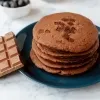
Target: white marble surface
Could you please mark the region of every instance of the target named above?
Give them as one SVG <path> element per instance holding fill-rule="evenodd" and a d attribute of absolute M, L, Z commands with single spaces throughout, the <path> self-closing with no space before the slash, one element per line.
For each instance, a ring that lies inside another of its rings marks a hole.
<path fill-rule="evenodd" d="M 4 78 L 0 79 L 0 100 L 100 100 L 100 83 L 94 85 L 89 87 L 77 89 L 60 89 L 48 87 L 42 84 L 40 84 L 36 82 L 29 79 L 18 72 L 12 74 L 11 75 Z M 42 1 L 43 0 L 31 0 L 33 9 L 31 13 L 27 16 L 19 19 L 13 20 L 9 20 L 1 10 L 0 8 L 0 35 L 2 35 L 7 32 L 12 31 L 16 33 L 16 35 L 18 31 L 27 25 L 33 22 L 38 20 L 43 16 L 51 13 L 65 11 L 70 11 L 79 13 L 84 15 L 90 18 L 96 25 L 100 26 L 100 0 L 46 0 Z M 49 4 L 48 2 L 44 2 L 47 1 L 49 1 Z"/>

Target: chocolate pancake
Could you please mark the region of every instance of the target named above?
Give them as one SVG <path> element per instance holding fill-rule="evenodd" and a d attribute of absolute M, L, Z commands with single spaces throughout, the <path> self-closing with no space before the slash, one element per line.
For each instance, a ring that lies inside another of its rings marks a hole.
<path fill-rule="evenodd" d="M 80 74 L 87 71 L 88 70 L 95 64 L 98 57 L 98 54 L 93 57 L 92 61 L 82 67 L 77 68 L 63 69 L 57 69 L 49 67 L 40 62 L 36 55 L 35 56 L 34 52 L 30 52 L 30 56 L 32 61 L 38 68 L 43 69 L 48 72 L 54 74 L 65 75 L 69 76 L 73 75 Z"/>
<path fill-rule="evenodd" d="M 33 35 L 36 42 L 43 45 L 44 48 L 44 46 L 55 49 L 56 50 L 64 51 L 74 53 L 81 53 L 87 51 L 92 47 L 96 40 L 98 40 L 98 31 L 96 27 L 92 22 L 92 21 L 85 17 L 81 15 L 73 13 L 65 12 L 63 13 L 58 13 L 49 15 L 42 18 L 35 26 L 33 30 Z"/>
<path fill-rule="evenodd" d="M 85 61 L 76 63 L 64 63 L 58 62 L 60 63 L 56 62 L 56 63 L 52 61 L 48 60 L 46 60 L 41 57 L 37 54 L 35 54 L 39 60 L 40 61 L 45 65 L 50 67 L 53 68 L 70 68 L 81 67 L 86 64 L 92 61 L 92 59 L 96 54 L 97 56 L 97 51 L 94 55 Z M 31 52 L 32 52 L 32 51 L 31 50 Z M 35 53 L 35 52 L 34 51 L 34 53 Z"/>
<path fill-rule="evenodd" d="M 94 51 L 89 55 L 78 57 L 74 58 L 76 57 L 73 58 L 73 57 L 68 58 L 70 57 L 62 58 L 58 57 L 54 57 L 50 55 L 43 53 L 37 46 L 34 41 L 34 39 L 32 43 L 32 48 L 37 55 L 38 53 L 38 55 L 46 60 L 49 60 L 55 62 L 68 63 L 75 63 L 82 62 L 88 59 L 93 55 L 95 51 Z"/>
<path fill-rule="evenodd" d="M 97 40 L 96 41 L 89 50 L 81 53 L 77 53 L 67 52 L 57 50 L 53 50 L 52 52 L 52 49 L 42 45 L 34 41 L 36 40 L 33 41 L 36 43 L 36 44 L 39 49 L 44 53 L 50 55 L 48 56 L 58 57 L 56 58 L 61 57 L 61 58 L 68 57 L 66 58 L 71 57 L 73 57 L 73 55 L 75 59 L 75 56 L 86 56 L 94 52 L 98 49 L 99 45 L 99 39 Z M 63 53 L 62 54 L 62 52 L 63 52 Z"/>

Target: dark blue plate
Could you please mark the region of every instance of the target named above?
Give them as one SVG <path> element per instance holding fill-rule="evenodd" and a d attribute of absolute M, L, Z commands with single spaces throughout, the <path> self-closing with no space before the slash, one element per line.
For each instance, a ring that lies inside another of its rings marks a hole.
<path fill-rule="evenodd" d="M 54 75 L 46 72 L 42 70 L 37 68 L 32 62 L 29 56 L 30 51 L 31 47 L 32 39 L 32 30 L 34 26 L 37 23 L 32 23 L 34 24 L 29 25 L 20 31 L 17 36 L 20 34 L 27 34 L 27 38 L 25 42 L 24 47 L 21 53 L 21 54 L 25 61 L 26 62 L 24 68 L 23 68 L 19 71 L 33 80 L 35 80 L 41 83 L 45 84 L 49 86 L 60 88 L 77 88 L 91 85 L 96 83 L 100 81 L 100 63 L 98 62 L 94 65 L 95 67 L 89 71 L 85 73 L 80 75 L 74 76 L 69 77 L 65 76 Z M 99 31 L 100 31 L 100 28 L 98 27 L 97 27 Z"/>

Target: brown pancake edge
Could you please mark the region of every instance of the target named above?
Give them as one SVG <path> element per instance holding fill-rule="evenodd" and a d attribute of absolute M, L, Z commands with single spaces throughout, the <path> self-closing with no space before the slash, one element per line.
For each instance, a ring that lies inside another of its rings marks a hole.
<path fill-rule="evenodd" d="M 63 53 L 58 50 L 51 51 L 53 50 L 48 47 L 42 46 L 41 45 L 41 44 L 36 42 L 34 38 L 33 41 L 33 43 L 34 41 L 37 46 L 41 51 L 42 52 L 45 54 L 55 57 L 67 57 L 80 56 L 84 56 L 88 55 L 94 51 L 96 51 L 98 49 L 99 45 L 99 39 L 97 39 L 90 49 L 84 52 L 78 53 L 68 52 L 64 52 L 63 50 Z"/>
<path fill-rule="evenodd" d="M 80 74 L 87 71 L 96 63 L 98 56 L 98 54 L 93 58 L 91 62 L 84 66 L 80 68 L 72 69 L 66 69 L 62 70 L 64 69 L 59 69 L 51 68 L 47 66 L 46 67 L 43 63 L 42 64 L 33 52 L 30 52 L 30 56 L 32 61 L 37 67 L 46 71 L 47 72 L 54 74 L 64 75 L 69 76 L 73 75 Z"/>
<path fill-rule="evenodd" d="M 81 67 L 87 64 L 92 61 L 93 57 L 95 57 L 97 54 L 97 52 L 91 57 L 85 61 L 83 62 L 73 63 L 69 63 L 71 64 L 67 63 L 66 64 L 64 63 L 56 63 L 49 60 L 46 60 L 42 58 L 37 54 L 33 51 L 34 54 L 36 55 L 40 62 L 44 63 L 43 64 L 52 68 L 72 68 Z M 32 51 L 31 50 L 31 52 L 32 52 Z"/>
<path fill-rule="evenodd" d="M 65 57 L 67 58 L 63 57 L 65 58 L 56 57 L 43 53 L 37 46 L 34 41 L 33 39 L 32 46 L 33 51 L 41 57 L 46 60 L 49 60 L 53 62 L 67 63 L 75 63 L 84 61 L 91 57 L 95 52 L 94 50 L 91 54 L 84 56 L 78 57 L 80 56 L 76 57 L 72 58 L 74 57 Z"/>

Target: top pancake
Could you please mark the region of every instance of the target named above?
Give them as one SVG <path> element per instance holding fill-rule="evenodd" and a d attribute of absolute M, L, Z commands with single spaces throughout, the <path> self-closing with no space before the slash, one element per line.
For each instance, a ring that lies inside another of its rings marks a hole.
<path fill-rule="evenodd" d="M 42 44 L 36 43 L 35 43 L 37 46 L 41 51 L 42 52 L 46 55 L 47 53 L 48 56 L 52 56 L 56 58 L 57 57 L 58 58 L 59 57 L 64 58 L 68 57 L 66 58 L 74 57 L 75 58 L 78 56 L 87 56 L 96 51 L 97 51 L 97 50 L 99 46 L 99 38 L 92 46 L 89 50 L 85 51 L 86 52 L 76 53 L 67 52 L 56 50 L 52 50 L 51 48 L 47 48 L 47 47 L 40 45 Z M 35 42 L 34 39 L 33 42 Z M 34 43 L 33 44 L 34 46 Z M 75 56 L 76 56 L 76 57 L 75 57 Z"/>
<path fill-rule="evenodd" d="M 47 16 L 41 19 L 35 26 L 33 30 L 34 36 L 35 41 L 41 44 L 54 49 L 57 49 L 70 52 L 77 53 L 83 52 L 89 50 L 98 38 L 98 31 L 97 29 L 91 21 L 87 18 L 78 14 L 70 13 L 66 12 L 68 13 L 58 13 L 50 15 Z"/>

